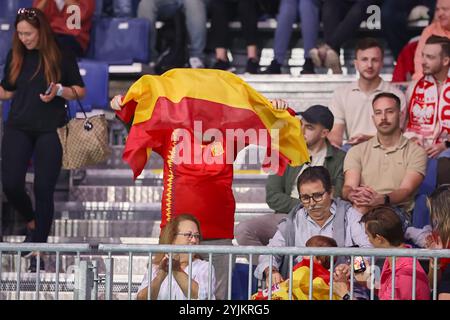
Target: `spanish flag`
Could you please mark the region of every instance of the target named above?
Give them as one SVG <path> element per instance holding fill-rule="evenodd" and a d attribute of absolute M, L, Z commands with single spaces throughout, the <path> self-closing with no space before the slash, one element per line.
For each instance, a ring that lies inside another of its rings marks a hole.
<path fill-rule="evenodd" d="M 301 130 L 300 121 L 285 110 L 276 110 L 269 101 L 236 75 L 225 71 L 209 69 L 173 69 L 160 76 L 147 75 L 143 76 L 131 86 L 123 100 L 124 108 L 117 114 L 124 122 L 128 123 L 133 120 L 123 155 L 123 159 L 128 162 L 134 173 L 135 178 L 140 174 L 148 160 L 152 149 L 160 147 L 157 136 L 158 132 L 170 132 L 176 129 L 192 129 L 195 121 L 201 121 L 204 130 L 212 129 L 249 130 L 266 130 L 269 137 L 267 141 L 259 142 L 248 140 L 246 144 L 252 144 L 265 145 L 272 159 L 275 154 L 279 163 L 277 173 L 282 174 L 287 164 L 298 166 L 309 160 L 308 152 Z M 270 167 L 270 163 L 265 162 L 263 167 Z"/>
<path fill-rule="evenodd" d="M 292 300 L 309 300 L 310 260 L 308 259 L 304 259 L 294 266 L 292 275 L 293 279 L 292 288 Z M 330 272 L 324 268 L 321 264 L 314 262 L 313 265 L 312 300 L 329 300 L 330 286 L 329 287 L 330 276 Z M 290 279 L 288 279 L 272 287 L 272 300 L 289 300 L 289 283 Z M 252 300 L 268 300 L 268 288 L 263 291 L 260 291 L 252 296 Z M 333 300 L 342 300 L 339 296 L 333 293 Z"/>

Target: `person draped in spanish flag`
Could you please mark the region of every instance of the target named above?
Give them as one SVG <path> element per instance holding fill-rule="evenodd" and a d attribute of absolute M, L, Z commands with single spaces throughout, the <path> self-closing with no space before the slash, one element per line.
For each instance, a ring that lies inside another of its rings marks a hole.
<path fill-rule="evenodd" d="M 149 159 L 152 149 L 164 158 L 162 210 L 161 228 L 175 216 L 184 213 L 193 214 L 200 221 L 203 237 L 202 244 L 230 245 L 233 238 L 235 202 L 232 190 L 233 170 L 233 163 L 238 152 L 250 143 L 265 147 L 268 151 L 262 167 L 282 174 L 286 165 L 297 166 L 309 160 L 307 148 L 302 135 L 299 120 L 289 112 L 277 108 L 285 108 L 285 103 L 279 100 L 275 101 L 274 105 L 234 74 L 225 71 L 204 69 L 173 69 L 160 76 L 144 75 L 132 85 L 124 97 L 116 96 L 111 102 L 111 107 L 116 110 L 117 116 L 126 123 L 132 122 L 122 158 L 132 167 L 135 179 L 141 172 Z M 216 298 L 221 299 L 225 298 L 227 286 L 227 255 L 213 255 L 213 263 L 217 277 Z"/>

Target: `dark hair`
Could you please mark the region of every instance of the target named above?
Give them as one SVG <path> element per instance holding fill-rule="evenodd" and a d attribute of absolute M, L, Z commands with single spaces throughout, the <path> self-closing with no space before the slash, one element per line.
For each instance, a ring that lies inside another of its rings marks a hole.
<path fill-rule="evenodd" d="M 330 175 L 328 171 L 325 167 L 321 166 L 312 166 L 307 168 L 302 172 L 297 181 L 297 186 L 298 190 L 300 190 L 300 186 L 307 182 L 310 182 L 321 181 L 324 187 L 325 191 L 329 193 L 332 191 L 332 187 Z"/>
<path fill-rule="evenodd" d="M 381 92 L 374 97 L 372 101 L 372 107 L 378 99 L 382 98 L 386 98 L 393 99 L 395 102 L 396 106 L 400 111 L 401 107 L 401 102 L 400 98 L 396 95 L 390 92 Z"/>
<path fill-rule="evenodd" d="M 438 44 L 441 46 L 442 52 L 443 55 L 449 57 L 450 55 L 450 39 L 446 37 L 434 35 L 432 35 L 426 40 L 425 44 Z"/>
<path fill-rule="evenodd" d="M 399 246 L 405 241 L 404 236 L 401 219 L 397 214 L 391 207 L 385 206 L 381 206 L 372 209 L 361 218 L 361 222 L 365 223 L 367 231 L 373 236 L 379 235 L 384 237 L 391 245 L 395 246 Z"/>
<path fill-rule="evenodd" d="M 20 22 L 25 21 L 38 30 L 39 34 L 39 40 L 37 48 L 39 52 L 40 59 L 39 64 L 33 76 L 33 79 L 35 77 L 41 68 L 43 68 L 45 78 L 48 85 L 52 82 L 56 83 L 60 81 L 61 77 L 60 64 L 61 66 L 61 53 L 49 23 L 42 11 L 36 8 L 22 8 L 18 10 L 15 22 L 16 30 L 13 37 L 12 46 L 12 56 L 11 65 L 8 77 L 9 81 L 13 84 L 15 84 L 19 75 L 23 62 L 26 49 L 25 47 L 18 37 L 17 26 Z"/>
<path fill-rule="evenodd" d="M 384 55 L 384 48 L 378 40 L 374 38 L 368 37 L 364 38 L 363 38 L 357 41 L 355 49 L 355 56 L 359 50 L 364 50 L 372 48 L 379 48 L 381 51 L 383 57 Z"/>
<path fill-rule="evenodd" d="M 320 235 L 316 235 L 307 240 L 305 246 L 308 247 L 338 247 L 337 243 L 336 243 L 335 239 L 328 237 Z M 326 269 L 330 269 L 330 256 L 316 256 L 316 257 Z"/>

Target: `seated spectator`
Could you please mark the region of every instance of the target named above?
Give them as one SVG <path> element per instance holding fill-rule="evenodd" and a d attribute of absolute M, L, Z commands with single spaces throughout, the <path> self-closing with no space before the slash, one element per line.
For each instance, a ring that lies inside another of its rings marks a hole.
<path fill-rule="evenodd" d="M 353 203 L 360 212 L 364 213 L 379 205 L 393 205 L 397 207 L 398 213 L 402 219 L 404 230 L 409 226 L 412 211 L 414 207 L 414 196 L 425 175 L 427 158 L 425 150 L 403 136 L 400 127 L 400 99 L 392 93 L 381 92 L 373 100 L 373 121 L 377 129 L 377 133 L 375 137 L 350 149 L 347 154 L 344 161 L 344 179 L 343 197 Z"/>
<path fill-rule="evenodd" d="M 247 49 L 247 62 L 245 72 L 252 74 L 258 73 L 259 63 L 257 44 L 257 0 L 247 0 L 243 1 L 227 0 L 211 0 L 210 4 L 211 8 L 211 38 L 213 41 L 215 49 L 216 61 L 212 68 L 231 71 L 235 70 L 233 69 L 227 55 L 227 50 L 230 45 L 230 40 L 228 24 L 231 18 L 231 8 L 233 4 L 237 5 L 239 18 L 242 25 L 242 30 Z"/>
<path fill-rule="evenodd" d="M 189 37 L 189 66 L 192 68 L 204 68 L 204 51 L 206 44 L 206 40 L 207 4 L 207 0 L 141 0 L 139 4 L 137 13 L 139 18 L 145 18 L 149 20 L 150 24 L 149 40 L 150 54 L 150 63 L 154 64 L 161 53 L 156 52 L 156 22 L 159 20 L 165 20 L 172 19 L 180 9 L 184 12 L 186 27 Z"/>
<path fill-rule="evenodd" d="M 429 197 L 429 203 L 433 232 L 433 236 L 427 244 L 426 248 L 433 249 L 440 249 L 445 248 L 450 249 L 450 185 L 442 185 L 435 190 Z M 438 300 L 450 300 L 450 268 L 448 265 L 450 262 L 450 258 L 441 258 L 437 266 L 438 286 Z M 434 262 L 432 258 L 430 261 L 430 278 L 432 281 L 432 274 L 434 270 Z"/>
<path fill-rule="evenodd" d="M 370 242 L 375 248 L 381 248 L 385 249 L 394 248 L 409 248 L 410 246 L 405 244 L 402 227 L 402 222 L 394 210 L 388 207 L 379 207 L 372 210 L 363 216 L 361 220 L 365 225 L 365 229 Z M 380 278 L 380 287 L 378 293 L 379 300 L 391 300 L 392 296 L 392 290 L 394 290 L 394 300 L 411 300 L 413 280 L 412 276 L 413 270 L 413 258 L 409 257 L 397 257 L 395 261 L 395 288 L 392 288 L 392 277 L 394 270 L 392 270 L 392 257 L 387 257 L 384 263 Z M 427 276 L 420 264 L 416 263 L 416 300 L 430 300 L 430 290 Z M 339 273 L 335 273 L 334 292 L 345 300 L 349 300 L 349 288 L 348 279 L 349 271 L 346 264 Z"/>
<path fill-rule="evenodd" d="M 137 292 L 137 300 L 147 300 L 149 288 L 151 300 L 188 300 L 189 268 L 192 268 L 191 291 L 191 298 L 194 299 L 204 300 L 208 299 L 209 288 L 208 287 L 209 263 L 201 259 L 199 255 L 195 254 L 192 257 L 192 265 L 189 267 L 189 253 L 172 254 L 172 277 L 171 286 L 172 296 L 169 298 L 169 281 L 168 276 L 169 258 L 168 254 L 160 253 L 156 253 L 152 263 L 152 276 L 150 288 L 147 272 Z M 198 245 L 201 238 L 200 227 L 199 221 L 193 216 L 188 214 L 178 215 L 163 228 L 160 235 L 159 244 L 188 245 Z M 212 286 L 210 296 L 214 300 L 215 280 L 214 269 L 212 266 L 211 273 L 211 280 Z"/>
<path fill-rule="evenodd" d="M 409 102 L 406 115 L 407 115 L 406 127 L 404 135 L 411 139 L 419 145 L 425 148 L 427 155 L 431 158 L 450 157 L 450 143 L 448 140 L 450 136 L 450 123 L 447 115 L 450 109 L 446 98 L 450 89 L 450 78 L 448 74 L 450 67 L 450 39 L 448 38 L 433 35 L 427 39 L 425 46 L 423 48 L 423 70 L 424 76 L 418 81 L 413 83 L 409 86 L 407 95 Z"/>
<path fill-rule="evenodd" d="M 412 36 L 411 32 L 408 31 L 408 19 L 413 8 L 421 5 L 429 7 L 429 12 L 433 13 L 433 8 L 435 4 L 436 0 L 384 0 L 381 9 L 381 24 L 382 28 L 381 30 L 388 43 L 388 45 L 391 50 L 394 60 L 395 61 L 404 47 L 409 41 Z M 432 20 L 433 14 L 429 14 L 430 20 Z"/>
<path fill-rule="evenodd" d="M 319 0 L 281 0 L 279 8 L 279 12 L 277 18 L 277 26 L 274 38 L 274 58 L 269 66 L 264 72 L 266 74 L 281 74 L 281 67 L 285 60 L 292 32 L 292 26 L 296 19 L 297 15 L 297 10 L 300 17 L 302 38 L 303 40 L 305 62 L 302 69 L 301 74 L 315 74 L 314 65 L 310 56 L 310 50 L 316 46 L 319 30 L 320 17 L 319 16 L 320 5 Z"/>
<path fill-rule="evenodd" d="M 328 137 L 331 143 L 338 147 L 342 147 L 345 135 L 348 139 L 345 149 L 368 140 L 376 134 L 376 129 L 371 118 L 372 112 L 372 101 L 375 95 L 382 92 L 391 92 L 400 97 L 401 103 L 401 110 L 404 110 L 405 105 L 405 101 L 403 93 L 390 84 L 386 82 L 380 77 L 380 73 L 383 67 L 384 50 L 380 43 L 375 39 L 371 38 L 365 38 L 358 41 L 355 51 L 356 57 L 354 61 L 355 66 L 360 76 L 357 81 L 339 88 L 334 92 L 330 107 L 335 119 L 334 125 Z"/>
<path fill-rule="evenodd" d="M 314 63 L 318 67 L 325 67 L 331 69 L 334 74 L 342 74 L 342 70 L 339 57 L 341 46 L 348 40 L 354 37 L 361 23 L 366 16 L 367 8 L 371 5 L 378 4 L 380 0 L 343 0 L 339 1 L 333 0 L 323 0 L 322 15 L 325 43 L 318 47 L 311 50 L 311 57 Z"/>
<path fill-rule="evenodd" d="M 437 0 L 435 13 L 434 17 L 434 21 L 422 31 L 416 51 L 414 59 L 415 72 L 413 76 L 413 80 L 418 80 L 425 75 L 423 67 L 424 60 L 423 56 L 423 52 L 427 39 L 433 35 L 450 38 L 450 0 Z"/>
<path fill-rule="evenodd" d="M 266 186 L 266 199 L 268 206 L 276 212 L 240 222 L 235 231 L 235 237 L 239 245 L 254 245 L 259 246 L 266 245 L 276 232 L 278 223 L 284 218 L 286 218 L 288 212 L 301 203 L 299 197 L 297 186 L 297 179 L 304 170 L 311 166 L 324 166 L 330 173 L 333 192 L 333 196 L 340 197 L 343 184 L 343 163 L 345 155 L 343 151 L 332 146 L 326 137 L 333 126 L 333 116 L 327 107 L 319 105 L 310 106 L 306 111 L 298 113 L 302 116 L 302 129 L 311 159 L 311 162 L 302 166 L 294 167 L 287 167 L 283 175 L 269 175 Z M 255 254 L 254 260 L 255 265 L 257 262 L 257 257 Z"/>
<path fill-rule="evenodd" d="M 278 229 L 274 236 L 269 242 L 268 247 L 289 247 L 293 246 L 302 247 L 306 245 L 307 240 L 316 235 L 321 235 L 333 238 L 339 247 L 350 247 L 356 245 L 360 247 L 371 247 L 360 220 L 362 215 L 352 207 L 350 203 L 337 198 L 333 198 L 331 192 L 331 179 L 327 169 L 321 166 L 306 168 L 298 179 L 298 187 L 301 204 L 294 207 L 289 213 L 287 218 L 278 225 Z M 278 284 L 288 277 L 289 256 L 274 255 L 272 269 L 272 284 Z M 255 271 L 255 277 L 261 279 L 269 274 L 270 256 L 262 255 L 259 259 L 259 263 Z"/>
<path fill-rule="evenodd" d="M 33 0 L 33 6 L 44 12 L 59 42 L 71 49 L 78 58 L 84 56 L 89 45 L 90 33 L 92 25 L 92 20 L 95 10 L 95 1 L 87 0 Z M 71 10 L 72 5 L 78 6 L 80 10 Z M 80 16 L 76 17 L 78 13 Z"/>

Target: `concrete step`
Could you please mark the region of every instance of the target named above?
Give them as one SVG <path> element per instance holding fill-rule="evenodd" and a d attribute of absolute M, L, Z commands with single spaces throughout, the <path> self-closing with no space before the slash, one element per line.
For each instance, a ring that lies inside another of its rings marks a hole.
<path fill-rule="evenodd" d="M 159 203 L 162 201 L 163 191 L 163 186 L 120 186 L 112 185 L 110 186 L 75 186 L 71 188 L 69 195 L 69 201 L 80 202 L 119 202 L 142 203 Z M 264 203 L 266 199 L 265 185 L 254 186 L 248 185 L 235 184 L 233 187 L 233 193 L 237 203 Z"/>

